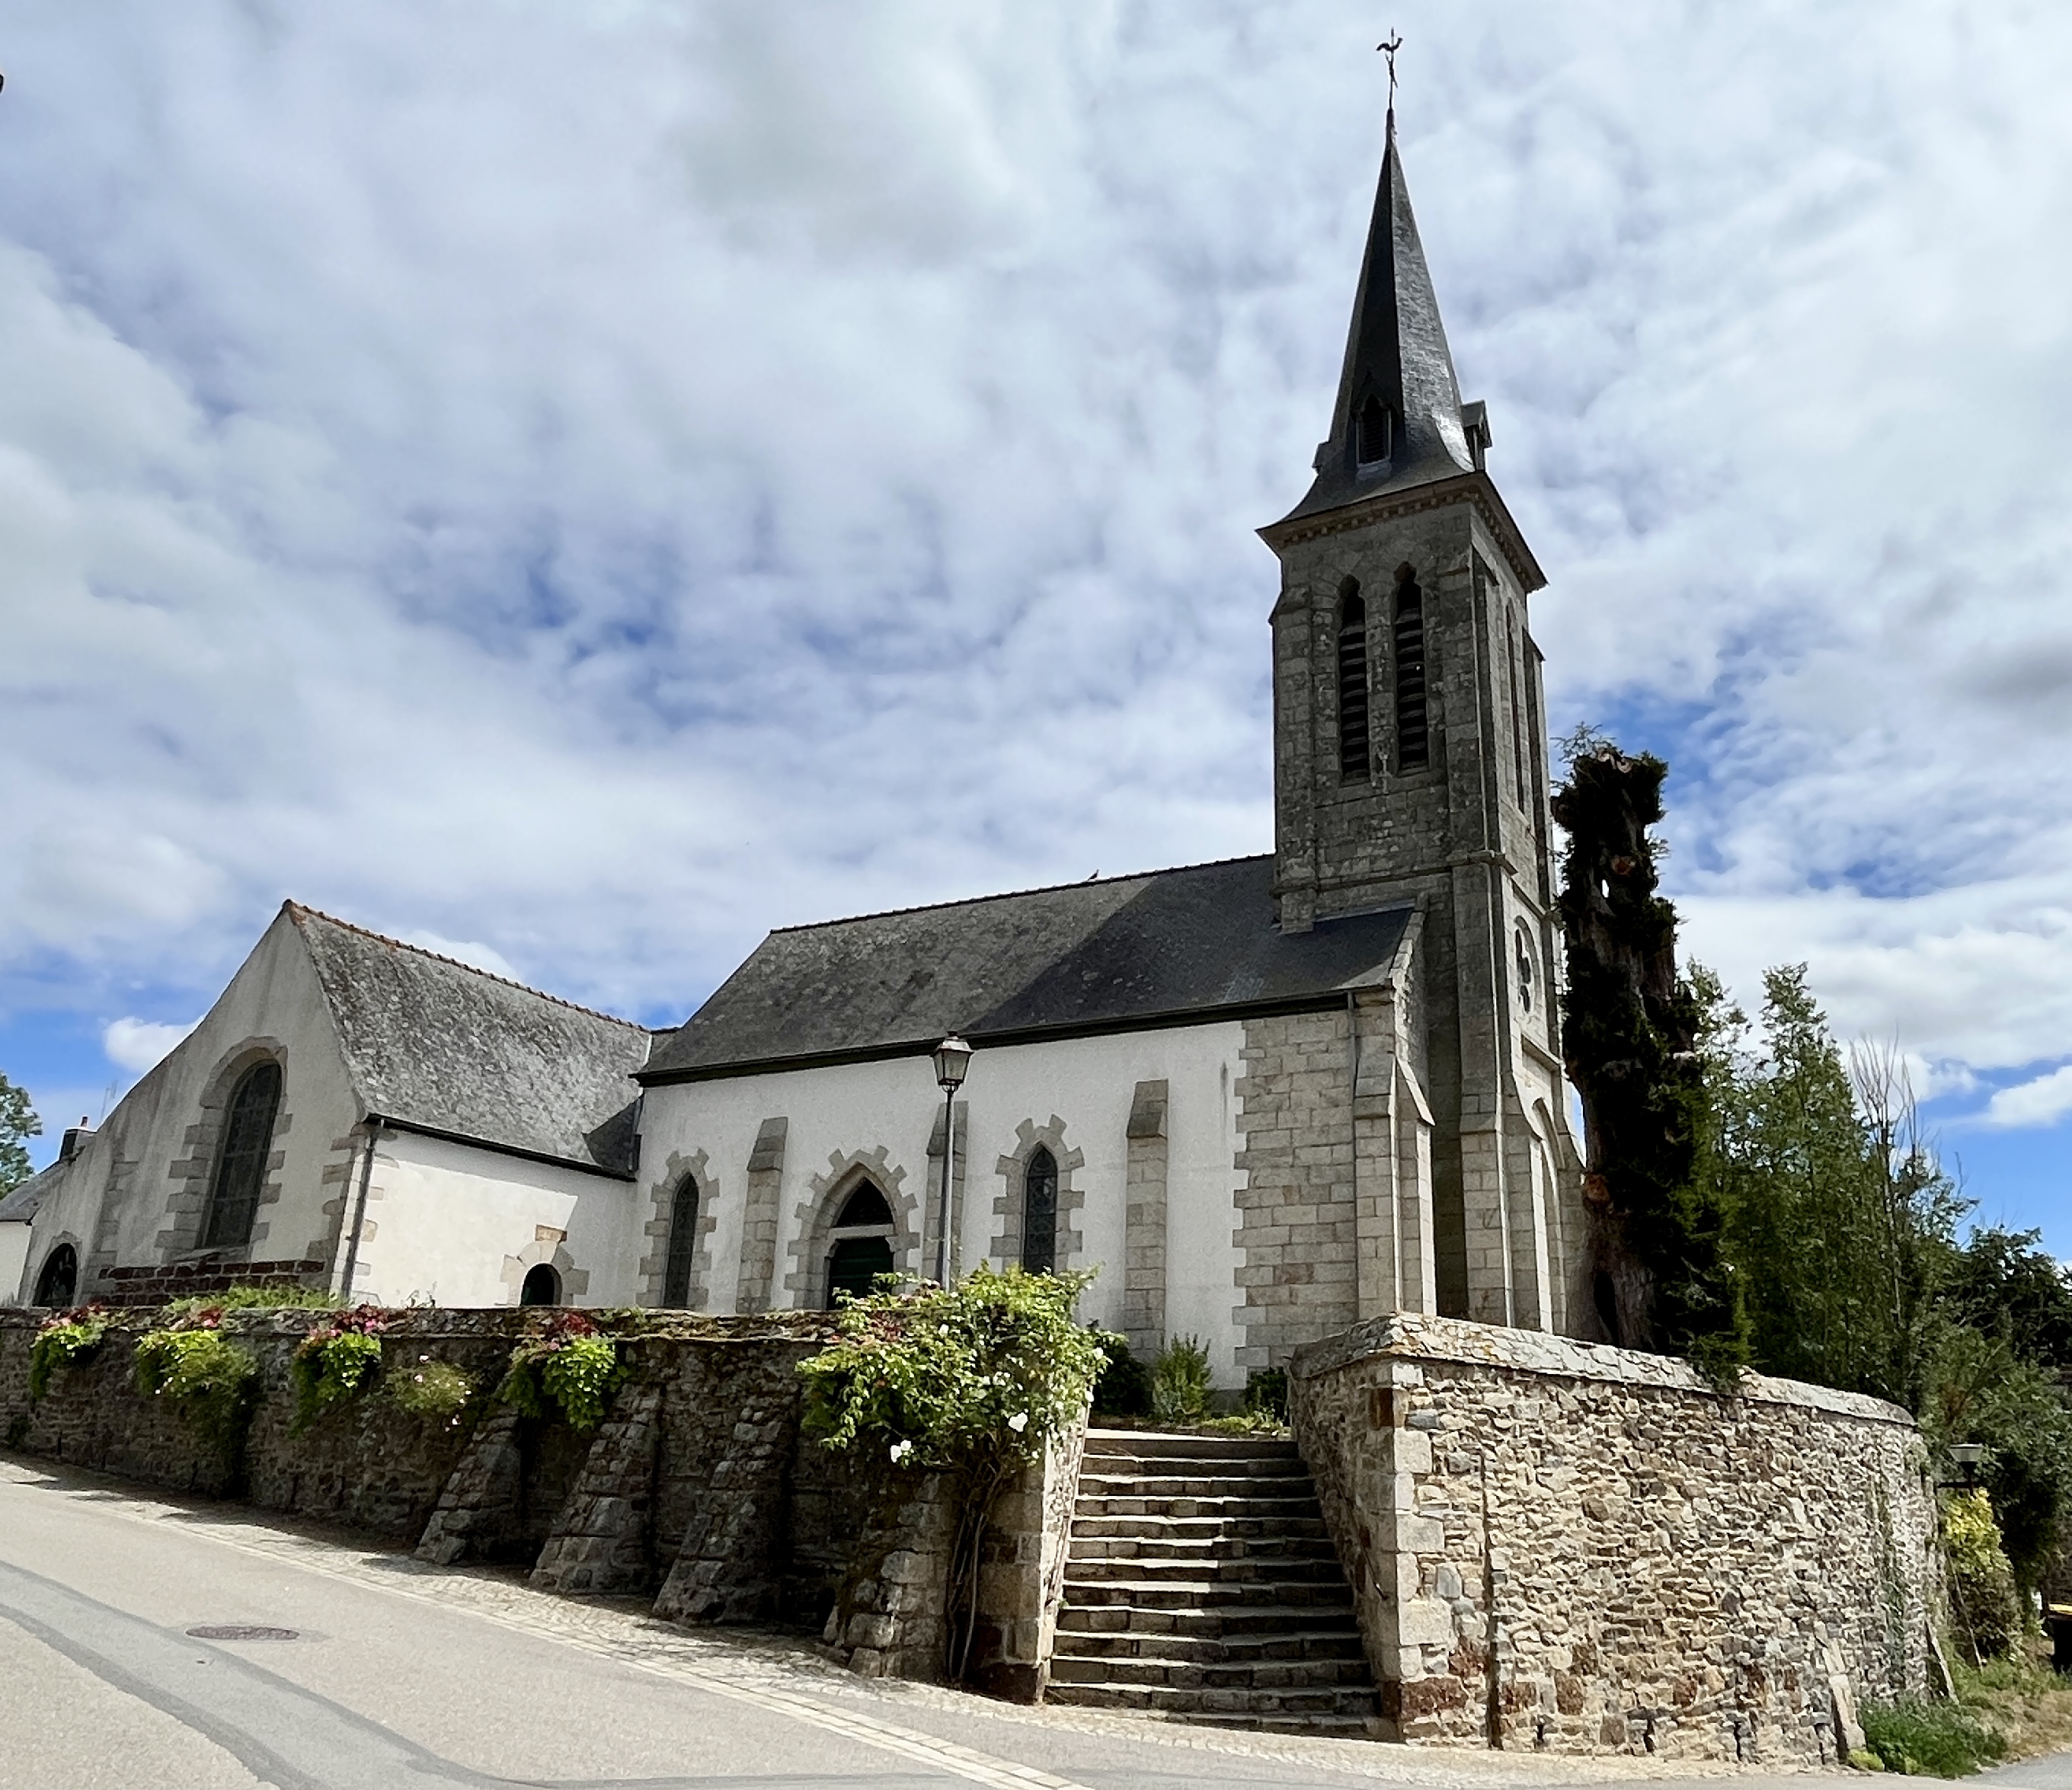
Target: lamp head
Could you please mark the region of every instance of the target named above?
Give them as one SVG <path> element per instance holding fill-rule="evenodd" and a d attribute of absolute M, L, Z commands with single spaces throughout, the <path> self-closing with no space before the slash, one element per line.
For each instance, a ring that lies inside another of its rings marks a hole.
<path fill-rule="evenodd" d="M 953 1035 L 945 1037 L 931 1053 L 931 1058 L 939 1086 L 947 1091 L 954 1091 L 964 1081 L 972 1048 L 961 1038 Z"/>

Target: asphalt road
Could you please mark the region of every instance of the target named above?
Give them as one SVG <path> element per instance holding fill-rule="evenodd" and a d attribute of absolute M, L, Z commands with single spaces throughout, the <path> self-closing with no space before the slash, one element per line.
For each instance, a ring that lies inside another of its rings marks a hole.
<path fill-rule="evenodd" d="M 584 1603 L 532 1594 L 508 1574 L 420 1568 L 404 1557 L 220 1507 L 180 1505 L 18 1458 L 0 1457 L 0 1786 L 56 1790 L 434 1790 L 444 1786 L 556 1785 L 568 1790 L 751 1786 L 757 1790 L 934 1790 L 980 1784 L 1012 1790 L 1258 1790 L 1416 1783 L 1449 1789 L 1639 1780 L 1643 1762 L 1431 1753 L 1360 1743 L 1272 1741 L 1072 1712 L 1016 1710 L 931 1688 L 868 1685 L 785 1643 L 668 1630 L 625 1604 Z M 2016 1790 L 2072 1790 L 2072 1769 L 2059 1759 L 1995 1773 Z M 1765 1780 L 1735 1773 L 1743 1790 Z"/>

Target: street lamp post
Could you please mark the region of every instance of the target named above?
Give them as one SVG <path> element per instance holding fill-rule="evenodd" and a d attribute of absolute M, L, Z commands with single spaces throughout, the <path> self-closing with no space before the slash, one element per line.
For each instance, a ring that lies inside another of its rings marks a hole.
<path fill-rule="evenodd" d="M 956 1091 L 964 1081 L 972 1048 L 959 1037 L 947 1036 L 931 1054 L 938 1082 L 945 1093 L 944 1142 L 935 1278 L 937 1283 L 947 1288 L 949 1283 L 949 1254 L 954 1147 L 954 1105 Z"/>

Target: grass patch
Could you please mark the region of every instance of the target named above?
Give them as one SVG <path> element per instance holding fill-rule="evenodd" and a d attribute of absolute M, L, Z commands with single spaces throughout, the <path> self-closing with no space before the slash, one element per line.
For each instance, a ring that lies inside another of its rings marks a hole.
<path fill-rule="evenodd" d="M 2004 1756 L 2006 1743 L 1998 1733 L 1980 1722 L 1966 1706 L 1957 1702 L 1926 1702 L 1909 1698 L 1887 1704 L 1866 1703 L 1860 1718 L 1869 1746 L 1886 1772 L 1953 1779 L 1969 1775 Z"/>
<path fill-rule="evenodd" d="M 2002 1740 L 2004 1758 L 2015 1760 L 2072 1748 L 2072 1681 L 2060 1677 L 2029 1650 L 2033 1643 L 2018 1642 L 2012 1653 L 1974 1669 L 1952 1659 L 1951 1665 L 1958 1700 L 1967 1712 Z"/>

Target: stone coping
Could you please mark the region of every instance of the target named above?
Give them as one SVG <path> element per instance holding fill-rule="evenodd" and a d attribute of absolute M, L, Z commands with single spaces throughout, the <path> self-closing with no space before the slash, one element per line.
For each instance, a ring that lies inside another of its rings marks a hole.
<path fill-rule="evenodd" d="M 835 1328 L 831 1315 L 819 1312 L 774 1312 L 742 1316 L 717 1316 L 681 1311 L 641 1308 L 630 1321 L 622 1308 L 579 1308 L 622 1343 L 660 1340 L 720 1344 L 762 1343 L 776 1340 L 818 1344 L 832 1339 Z M 384 1336 L 422 1338 L 520 1338 L 565 1308 L 463 1308 L 424 1306 L 385 1308 Z M 339 1315 L 335 1310 L 306 1308 L 249 1308 L 224 1314 L 223 1328 L 242 1334 L 298 1336 Z M 159 1308 L 150 1307 L 109 1308 L 111 1329 L 119 1332 L 138 1332 L 152 1328 Z M 56 1313 L 47 1308 L 0 1307 L 0 1330 L 35 1330 Z"/>
<path fill-rule="evenodd" d="M 1375 1357 L 1497 1369 L 1530 1374 L 1588 1381 L 1805 1408 L 1912 1429 L 1915 1422 L 1903 1409 L 1881 1399 L 1811 1384 L 1744 1373 L 1737 1394 L 1721 1394 L 1681 1359 L 1565 1338 L 1537 1332 L 1415 1313 L 1400 1313 L 1371 1320 L 1297 1351 L 1289 1365 L 1293 1377 L 1308 1381 Z"/>

